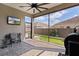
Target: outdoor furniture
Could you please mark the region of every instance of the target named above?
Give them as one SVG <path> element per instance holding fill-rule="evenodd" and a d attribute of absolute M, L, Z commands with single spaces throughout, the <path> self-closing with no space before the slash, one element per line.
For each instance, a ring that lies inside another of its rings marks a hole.
<path fill-rule="evenodd" d="M 4 48 L 8 46 L 6 45 L 11 45 L 12 43 L 11 44 L 11 39 L 10 34 L 6 34 L 3 39 L 1 45 L 2 46 L 0 48 Z"/>
<path fill-rule="evenodd" d="M 1 39 L 1 43 L 0 46 L 1 44 L 0 48 L 4 48 L 8 46 L 9 45 L 13 46 L 11 45 L 14 43 L 15 43 L 21 42 L 21 34 L 19 33 L 8 33 L 10 34 L 6 34 L 3 39 L 2 41 Z"/>
<path fill-rule="evenodd" d="M 79 56 L 79 34 L 78 33 L 75 33 L 71 34 L 65 38 L 64 42 L 65 50 L 65 55 L 68 56 Z"/>
<path fill-rule="evenodd" d="M 13 43 L 21 42 L 21 34 L 19 33 L 10 33 L 11 39 Z"/>
<path fill-rule="evenodd" d="M 0 39 L 0 49 L 2 47 L 3 39 Z"/>

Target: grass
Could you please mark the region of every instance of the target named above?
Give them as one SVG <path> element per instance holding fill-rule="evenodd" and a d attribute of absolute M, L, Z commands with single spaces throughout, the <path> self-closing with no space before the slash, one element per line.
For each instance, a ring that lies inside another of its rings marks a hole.
<path fill-rule="evenodd" d="M 57 37 L 50 37 L 49 40 L 49 42 L 54 43 L 60 45 L 62 45 L 63 47 L 64 43 L 63 40 Z M 47 41 L 48 43 L 48 36 L 46 35 L 40 35 L 40 40 Z"/>
<path fill-rule="evenodd" d="M 40 35 L 40 40 L 47 41 L 48 41 L 48 36 L 46 35 Z"/>

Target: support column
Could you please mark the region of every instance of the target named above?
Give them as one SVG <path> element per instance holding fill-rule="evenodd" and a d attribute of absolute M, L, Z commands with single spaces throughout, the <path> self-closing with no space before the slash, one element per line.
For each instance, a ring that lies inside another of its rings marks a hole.
<path fill-rule="evenodd" d="M 48 42 L 50 42 L 50 36 L 49 38 L 50 32 L 50 14 L 48 14 Z"/>
<path fill-rule="evenodd" d="M 34 18 L 31 18 L 31 39 L 35 38 L 34 37 Z"/>

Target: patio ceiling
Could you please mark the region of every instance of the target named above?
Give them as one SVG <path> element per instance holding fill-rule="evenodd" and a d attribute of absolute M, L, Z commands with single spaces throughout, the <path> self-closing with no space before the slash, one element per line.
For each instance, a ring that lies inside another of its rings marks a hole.
<path fill-rule="evenodd" d="M 39 6 L 42 7 L 48 8 L 48 10 L 43 9 L 39 8 L 41 11 L 40 13 L 39 11 L 35 9 L 35 13 L 33 13 L 33 8 L 27 11 L 27 9 L 31 8 L 29 7 L 19 7 L 22 6 L 28 6 L 28 4 L 26 3 L 3 3 L 3 4 L 13 8 L 17 9 L 26 13 L 32 17 L 36 17 L 47 14 L 53 12 L 67 8 L 75 5 L 78 5 L 78 3 L 51 3 Z M 37 3 L 40 5 L 42 3 Z"/>

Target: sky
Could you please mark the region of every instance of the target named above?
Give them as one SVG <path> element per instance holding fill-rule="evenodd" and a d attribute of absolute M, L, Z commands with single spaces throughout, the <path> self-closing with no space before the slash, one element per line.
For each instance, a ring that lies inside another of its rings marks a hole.
<path fill-rule="evenodd" d="M 79 6 L 75 6 L 77 7 L 73 7 L 68 9 L 63 10 L 53 13 L 50 14 L 50 24 L 51 26 L 57 24 L 57 23 L 65 21 L 71 19 L 71 18 L 79 16 Z M 43 15 L 45 16 L 42 16 L 35 18 L 34 22 L 39 22 L 48 24 L 48 15 Z M 30 22 L 30 17 L 25 17 L 25 22 Z M 27 21 L 27 19 L 28 19 L 28 20 Z"/>

